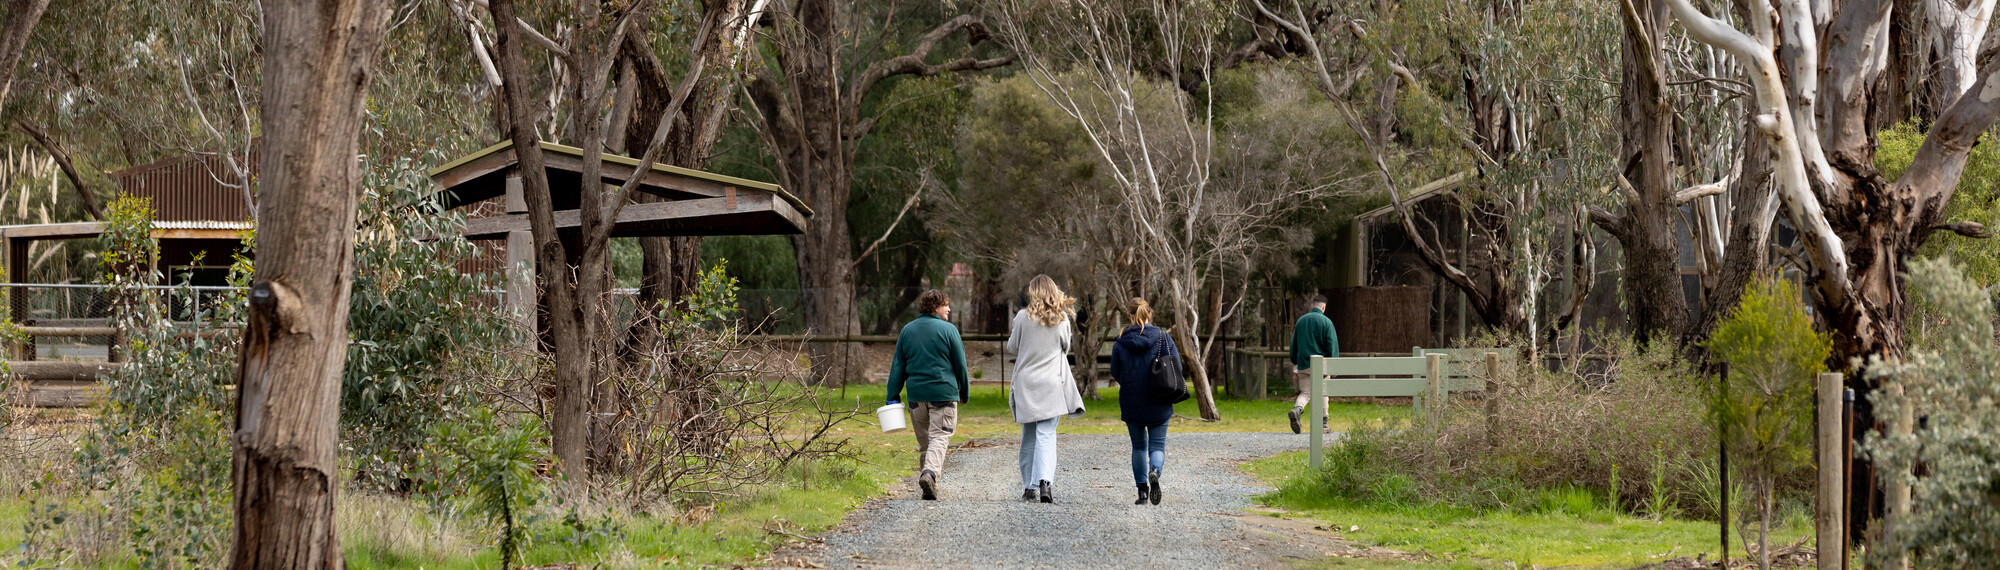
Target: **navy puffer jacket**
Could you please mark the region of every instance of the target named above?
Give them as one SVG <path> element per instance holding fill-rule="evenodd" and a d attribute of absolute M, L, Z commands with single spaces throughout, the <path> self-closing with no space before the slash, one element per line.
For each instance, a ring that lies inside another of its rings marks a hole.
<path fill-rule="evenodd" d="M 1157 326 L 1145 325 L 1126 328 L 1113 346 L 1110 365 L 1112 377 L 1120 385 L 1119 400 L 1121 407 L 1121 418 L 1124 422 L 1148 426 L 1165 424 L 1173 415 L 1173 406 L 1158 400 L 1153 394 L 1148 381 L 1154 356 L 1162 351 L 1180 362 L 1179 351 L 1170 336 Z"/>

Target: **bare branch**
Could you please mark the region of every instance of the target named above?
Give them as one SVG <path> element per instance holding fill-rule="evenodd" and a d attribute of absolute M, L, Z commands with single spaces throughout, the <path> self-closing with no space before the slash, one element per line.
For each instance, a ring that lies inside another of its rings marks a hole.
<path fill-rule="evenodd" d="M 1981 223 L 1970 221 L 1958 221 L 1929 226 L 1931 230 L 1941 230 L 1950 231 L 1964 237 L 1975 239 L 1987 239 L 1992 237 L 1991 232 Z"/>
<path fill-rule="evenodd" d="M 104 215 L 89 186 L 85 184 L 81 176 L 74 166 L 67 152 L 48 138 L 46 134 L 24 117 L 16 120 L 17 125 L 49 153 L 55 160 L 76 191 L 83 204 L 88 215 L 94 220 L 102 220 Z"/>
<path fill-rule="evenodd" d="M 981 70 L 1004 66 L 1013 63 L 1015 58 L 1012 54 L 996 58 L 981 60 L 966 56 L 953 61 L 935 65 L 924 63 L 930 53 L 942 39 L 961 29 L 967 30 L 970 36 L 968 43 L 973 45 L 986 34 L 982 18 L 973 14 L 964 14 L 943 23 L 921 36 L 909 53 L 893 58 L 877 61 L 868 66 L 849 95 L 850 105 L 856 105 L 870 93 L 879 82 L 891 76 L 909 74 L 928 76 L 949 72 Z"/>
<path fill-rule="evenodd" d="M 919 201 L 925 189 L 933 184 L 934 180 L 929 170 L 925 169 L 920 175 L 920 183 L 903 205 L 896 216 L 882 234 L 850 262 L 850 266 L 859 266 L 862 262 L 873 254 L 875 250 L 887 240 L 907 214 Z"/>
<path fill-rule="evenodd" d="M 1729 179 L 1725 178 L 1716 182 L 1689 187 L 1678 192 L 1674 195 L 1673 204 L 1677 206 L 1682 205 L 1701 197 L 1717 195 L 1726 191 L 1729 185 Z"/>
<path fill-rule="evenodd" d="M 524 20 L 517 17 L 515 21 L 519 30 L 536 43 L 541 45 L 559 58 L 567 60 L 570 56 L 568 50 L 556 42 L 550 39 Z M 487 0 L 472 0 L 482 7 L 491 10 Z"/>

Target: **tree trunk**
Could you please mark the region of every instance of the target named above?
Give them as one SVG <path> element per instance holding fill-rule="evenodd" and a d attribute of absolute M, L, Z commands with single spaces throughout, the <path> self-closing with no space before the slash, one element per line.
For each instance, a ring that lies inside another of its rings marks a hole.
<path fill-rule="evenodd" d="M 264 5 L 264 69 L 272 71 L 263 81 L 260 240 L 241 360 L 232 462 L 235 526 L 230 565 L 235 568 L 341 568 L 343 564 L 333 518 L 339 484 L 337 441 L 340 382 L 345 360 L 356 206 L 363 174 L 358 156 L 367 88 L 387 23 L 388 4 L 380 0 L 339 3 L 270 2 Z"/>
<path fill-rule="evenodd" d="M 1705 307 L 1699 318 L 1683 335 L 1683 345 L 1697 351 L 1701 350 L 1699 342 L 1707 337 L 1726 314 L 1738 304 L 1749 283 L 1766 270 L 1770 253 L 1769 241 L 1778 206 L 1775 190 L 1769 186 L 1770 162 L 1768 158 L 1768 141 L 1746 129 L 1744 162 L 1730 192 L 1733 202 L 1730 215 L 1730 232 L 1715 287 L 1706 293 Z"/>
<path fill-rule="evenodd" d="M 535 110 L 524 67 L 519 26 L 497 26 L 495 45 L 503 78 L 502 97 L 509 118 L 510 136 L 517 153 L 531 229 L 535 243 L 536 267 L 555 357 L 555 400 L 551 415 L 551 445 L 557 458 L 558 468 L 571 481 L 582 483 L 588 476 L 589 390 L 594 380 L 584 321 L 578 310 L 577 284 L 571 277 L 569 257 L 556 231 L 545 164 L 536 133 Z M 516 18 L 512 0 L 493 0 L 488 4 L 495 22 L 514 22 Z"/>
<path fill-rule="evenodd" d="M 1620 111 L 1623 146 L 1623 175 L 1637 193 L 1627 203 L 1623 216 L 1625 230 L 1617 232 L 1625 261 L 1623 283 L 1635 338 L 1641 341 L 1664 335 L 1678 335 L 1685 326 L 1687 303 L 1681 284 L 1676 228 L 1679 217 L 1674 198 L 1677 189 L 1673 178 L 1673 109 L 1663 90 L 1664 74 L 1659 44 L 1665 18 L 1664 6 L 1650 0 L 1633 0 L 1627 10 L 1621 44 L 1625 62 L 1621 70 Z"/>
<path fill-rule="evenodd" d="M 642 347 L 657 341 L 657 323 L 650 318 L 662 302 L 677 303 L 691 293 L 699 278 L 701 236 L 640 238 L 643 271 L 636 305 L 641 309 L 624 338 L 624 352 L 629 360 Z M 735 73 L 718 73 L 702 76 L 679 109 L 674 109 L 679 127 L 671 131 L 658 160 L 663 164 L 702 170 L 718 139 L 737 84 Z M 629 36 L 621 47 L 621 59 L 632 71 L 620 80 L 631 82 L 635 90 L 632 111 L 622 130 L 609 133 L 614 137 L 621 136 L 627 153 L 646 147 L 674 96 L 674 87 L 643 33 Z M 752 24 L 747 0 L 723 0 L 704 3 L 703 28 L 712 32 L 700 39 L 697 56 L 726 69 L 734 69 L 744 50 L 732 48 Z M 636 202 L 659 202 L 661 198 L 643 193 L 635 196 Z"/>
<path fill-rule="evenodd" d="M 1188 330 L 1192 321 L 1180 320 L 1170 331 L 1180 352 L 1190 390 L 1196 401 L 1199 414 L 1204 421 L 1216 421 L 1220 419 L 1213 392 L 1201 351 L 1197 350 L 1192 333 Z"/>
<path fill-rule="evenodd" d="M 49 2 L 48 0 L 9 0 L 4 23 L 4 29 L 0 29 L 0 108 L 4 108 L 16 67 Z"/>
<path fill-rule="evenodd" d="M 789 40 L 799 45 L 785 56 L 787 96 L 781 102 L 767 96 L 757 104 L 770 123 L 781 180 L 815 211 L 804 234 L 792 237 L 802 291 L 800 305 L 809 333 L 824 336 L 853 335 L 860 330 L 856 304 L 847 211 L 851 182 L 851 154 L 848 144 L 856 120 L 842 100 L 837 53 L 841 41 L 836 2 L 825 0 L 802 0 L 796 11 L 797 22 L 780 25 L 798 27 Z M 816 343 L 811 346 L 814 366 L 828 385 L 844 385 L 859 380 L 859 352 L 844 343 Z"/>

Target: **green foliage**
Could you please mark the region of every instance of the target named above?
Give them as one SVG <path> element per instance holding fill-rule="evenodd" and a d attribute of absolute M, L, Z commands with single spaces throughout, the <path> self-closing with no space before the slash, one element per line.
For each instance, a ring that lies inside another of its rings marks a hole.
<path fill-rule="evenodd" d="M 1870 378 L 1883 384 L 1871 396 L 1878 418 L 1923 418 L 1908 435 L 1877 430 L 1864 439 L 1862 451 L 1875 462 L 1885 483 L 1910 484 L 1913 508 L 1907 516 L 1887 516 L 1878 545 L 1870 551 L 1872 564 L 1887 567 L 1905 552 L 1913 555 L 1918 567 L 1976 567 L 2000 560 L 2000 458 L 2000 408 L 2000 350 L 1995 344 L 1993 300 L 1951 260 L 1926 259 L 1913 262 L 1908 278 L 1910 299 L 1931 309 L 1928 326 L 1934 329 L 1923 344 L 1913 345 L 1907 362 L 1870 362 Z"/>
<path fill-rule="evenodd" d="M 1309 475 L 1297 493 L 1312 494 L 1284 499 L 1305 504 L 1398 508 L 1431 507 L 1524 514 L 1577 511 L 1564 505 L 1580 504 L 1561 497 L 1575 492 L 1588 496 L 1606 513 L 1634 506 L 1654 515 L 1671 511 L 1695 517 L 1711 517 L 1718 509 L 1699 505 L 1700 478 L 1691 475 L 1713 461 L 1715 438 L 1705 422 L 1701 379 L 1668 341 L 1637 347 L 1621 334 L 1609 334 L 1597 343 L 1599 352 L 1552 370 L 1504 364 L 1495 388 L 1503 395 L 1492 409 L 1499 433 L 1488 432 L 1486 402 L 1454 397 L 1440 435 L 1395 424 L 1350 429 L 1329 451 L 1326 469 Z M 1501 339 L 1477 342 L 1479 346 L 1507 346 Z"/>
<path fill-rule="evenodd" d="M 513 333 L 493 294 L 494 276 L 460 272 L 459 265 L 475 259 L 480 251 L 462 236 L 463 214 L 445 211 L 432 184 L 416 161 L 398 158 L 393 163 L 369 167 L 360 211 L 349 319 L 350 344 L 342 382 L 341 407 L 342 434 L 359 481 L 385 489 L 406 489 L 409 473 L 434 423 L 454 418 L 471 398 L 472 379 L 505 362 L 493 354 Z"/>
<path fill-rule="evenodd" d="M 1944 219 L 1948 221 L 1971 221 L 1981 223 L 1990 231 L 2000 231 L 2000 143 L 1991 132 L 1982 135 L 1966 156 L 1966 163 L 1951 201 L 1945 206 Z M 1967 238 L 1950 232 L 1938 232 L 1920 247 L 1918 252 L 1921 257 L 1948 257 L 1961 264 L 1968 278 L 1982 287 L 2000 283 L 2000 240 Z M 1879 145 L 1875 155 L 1875 165 L 1888 180 L 1896 180 L 1906 171 L 1927 135 L 1927 129 L 1915 123 L 1906 122 L 1876 133 Z"/>
<path fill-rule="evenodd" d="M 498 526 L 502 568 L 510 568 L 529 544 L 534 508 L 546 492 L 536 470 L 537 465 L 548 453 L 541 443 L 548 435 L 533 418 L 525 418 L 515 425 L 504 425 L 490 409 L 480 408 L 472 411 L 461 420 L 434 424 L 432 436 L 436 445 L 424 457 L 435 464 L 430 471 L 437 474 L 429 486 L 431 491 L 462 499 L 471 512 Z"/>
<path fill-rule="evenodd" d="M 701 272 L 695 287 L 678 305 L 663 303 L 671 318 L 688 326 L 700 327 L 715 332 L 733 331 L 733 325 L 740 311 L 737 301 L 738 281 L 727 272 L 728 261 L 724 260 L 714 264 L 708 269 Z"/>
<path fill-rule="evenodd" d="M 1830 336 L 1815 330 L 1811 316 L 1806 311 L 1797 286 L 1790 281 L 1766 277 L 1752 284 L 1739 303 L 1719 325 L 1706 344 L 1716 358 L 1729 366 L 1727 378 L 1713 395 L 1710 413 L 1727 429 L 1728 450 L 1747 475 L 1754 477 L 1776 477 L 1783 471 L 1801 466 L 1810 456 L 1811 416 L 1816 375 L 1826 370 L 1825 363 L 1831 351 Z"/>
<path fill-rule="evenodd" d="M 226 552 L 230 519 L 230 400 L 223 386 L 234 383 L 241 331 L 228 329 L 215 334 L 180 335 L 183 329 L 167 318 L 166 295 L 194 295 L 186 286 L 166 291 L 147 288 L 159 278 L 152 268 L 156 252 L 151 237 L 151 211 L 147 201 L 127 198 L 115 201 L 109 210 L 101 258 L 117 311 L 117 325 L 125 336 L 125 365 L 106 375 L 106 405 L 94 431 L 85 437 L 75 456 L 86 488 L 105 488 L 113 498 L 105 505 L 122 524 L 136 564 L 143 568 L 210 567 L 220 565 Z M 226 322 L 240 321 L 244 296 L 239 291 L 208 305 L 214 313 L 197 317 Z M 231 283 L 247 282 L 250 263 L 239 255 L 230 276 Z"/>
<path fill-rule="evenodd" d="M 1706 343 L 1715 358 L 1728 365 L 1727 373 L 1711 391 L 1710 414 L 1722 429 L 1724 446 L 1751 489 L 1752 508 L 1742 512 L 1746 521 L 1755 516 L 1761 546 L 1772 526 L 1778 478 L 1808 465 L 1811 455 L 1815 382 L 1831 352 L 1830 336 L 1816 331 L 1796 285 L 1787 280 L 1764 276 L 1750 286 L 1737 307 L 1721 322 Z M 1768 568 L 1768 558 L 1759 562 Z"/>

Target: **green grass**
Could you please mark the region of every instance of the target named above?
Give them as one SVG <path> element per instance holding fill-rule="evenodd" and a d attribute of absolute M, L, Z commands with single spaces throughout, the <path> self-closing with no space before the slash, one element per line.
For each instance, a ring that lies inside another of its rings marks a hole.
<path fill-rule="evenodd" d="M 1305 452 L 1292 452 L 1246 464 L 1243 470 L 1279 489 L 1260 498 L 1261 503 L 1284 510 L 1277 516 L 1305 518 L 1323 523 L 1342 537 L 1361 544 L 1426 555 L 1427 562 L 1330 559 L 1315 562 L 1316 567 L 1479 568 L 1553 566 L 1626 568 L 1705 553 L 1713 560 L 1718 549 L 1717 525 L 1713 522 L 1640 518 L 1613 511 L 1596 494 L 1576 489 L 1546 490 L 1521 508 L 1505 510 L 1476 510 L 1412 501 L 1389 503 L 1365 503 L 1334 496 L 1297 480 L 1305 474 Z M 1810 522 L 1793 519 L 1770 539 L 1774 546 L 1789 544 L 1812 532 Z M 1732 533 L 1732 557 L 1744 556 L 1741 544 Z"/>
<path fill-rule="evenodd" d="M 598 528 L 610 534 L 582 535 L 545 511 L 524 561 L 529 565 L 571 563 L 612 568 L 696 567 L 729 565 L 757 559 L 792 539 L 787 533 L 810 536 L 839 524 L 847 512 L 878 495 L 905 473 L 897 467 L 915 461 L 904 436 L 891 443 L 886 435 L 854 440 L 855 457 L 797 464 L 780 479 L 693 509 L 702 513 L 685 519 L 670 515 L 625 514 Z M 494 539 L 477 525 L 447 522 L 444 540 L 463 547 L 438 549 L 437 519 L 401 499 L 370 497 L 392 513 L 372 520 L 406 520 L 401 529 L 370 526 L 342 525 L 343 547 L 350 568 L 493 569 L 500 565 Z M 396 516 L 397 508 L 418 516 Z"/>
<path fill-rule="evenodd" d="M 822 404 L 857 409 L 861 415 L 836 427 L 831 437 L 846 438 L 854 457 L 797 464 L 779 479 L 699 507 L 708 514 L 681 519 L 685 513 L 620 514 L 607 526 L 613 534 L 581 541 L 556 506 L 539 509 L 524 563 L 532 566 L 571 562 L 609 568 L 695 567 L 739 564 L 768 556 L 773 549 L 795 540 L 786 533 L 809 536 L 837 525 L 851 509 L 883 494 L 909 474 L 916 461 L 910 433 L 881 434 L 870 412 L 882 402 L 882 385 L 849 386 L 843 399 L 838 389 L 825 391 Z M 344 490 L 336 524 L 349 568 L 494 569 L 500 564 L 492 525 L 447 514 L 406 498 Z M 1289 431 L 1286 418 L 1291 399 L 1259 401 L 1217 400 L 1222 421 L 1202 422 L 1192 400 L 1178 406 L 1174 429 L 1181 431 Z M 978 385 L 962 410 L 956 444 L 975 438 L 1013 438 L 1019 434 L 999 385 Z M 1063 420 L 1062 433 L 1124 434 L 1115 389 L 1101 390 L 1099 400 L 1087 400 L 1085 417 Z M 26 496 L 0 497 L 0 555 L 17 552 L 22 530 L 31 517 Z M 1343 403 L 1330 408 L 1330 426 L 1337 431 L 1408 412 L 1403 406 Z M 130 567 L 128 560 L 96 568 Z"/>

